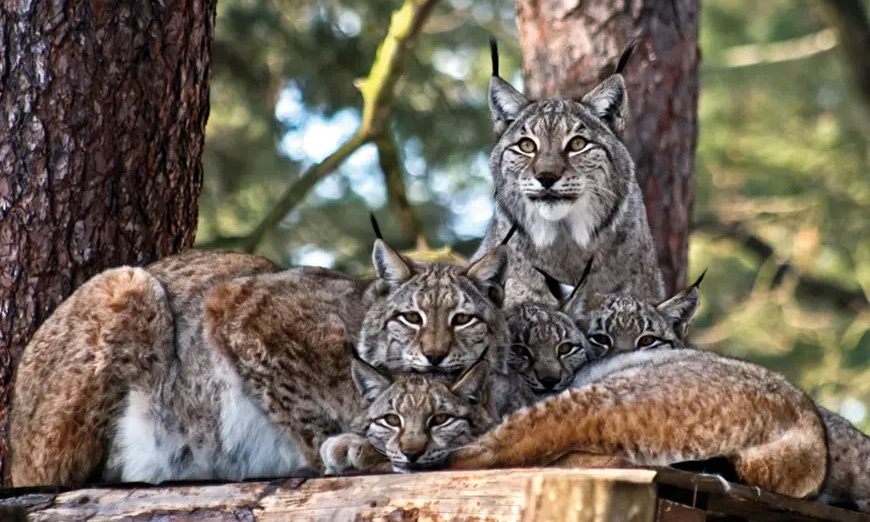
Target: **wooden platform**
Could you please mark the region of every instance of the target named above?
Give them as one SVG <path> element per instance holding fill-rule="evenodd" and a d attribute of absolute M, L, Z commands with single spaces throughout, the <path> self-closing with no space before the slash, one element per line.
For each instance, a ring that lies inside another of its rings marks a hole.
<path fill-rule="evenodd" d="M 800 501 L 728 483 L 714 477 L 667 469 L 555 469 L 549 468 L 452 472 L 433 472 L 410 475 L 376 475 L 338 478 L 286 479 L 263 482 L 175 484 L 155 486 L 127 484 L 64 491 L 26 488 L 0 490 L 0 521 L 26 520 L 39 521 L 203 521 L 454 521 L 654 521 L 687 522 L 724 520 L 793 521 L 825 520 L 870 522 L 868 515 L 804 501 Z"/>

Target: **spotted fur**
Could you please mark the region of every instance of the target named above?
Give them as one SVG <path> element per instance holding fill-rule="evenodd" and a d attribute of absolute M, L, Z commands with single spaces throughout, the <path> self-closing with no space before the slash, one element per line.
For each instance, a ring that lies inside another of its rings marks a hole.
<path fill-rule="evenodd" d="M 580 369 L 569 390 L 508 416 L 499 426 L 453 456 L 452 468 L 480 468 L 547 465 L 570 452 L 617 456 L 637 465 L 667 465 L 679 462 L 725 457 L 732 463 L 739 477 L 746 483 L 789 496 L 804 497 L 817 493 L 825 477 L 827 462 L 824 427 L 810 398 L 779 374 L 753 364 L 698 350 L 677 349 L 626 352 L 600 359 Z"/>
<path fill-rule="evenodd" d="M 495 74 L 490 80 L 489 103 L 498 140 L 491 153 L 490 163 L 495 195 L 495 213 L 476 258 L 494 246 L 510 227 L 518 225 L 519 235 L 510 245 L 511 261 L 506 288 L 507 303 L 512 304 L 535 300 L 546 294 L 542 281 L 534 275 L 533 265 L 542 268 L 562 281 L 576 281 L 590 258 L 594 255 L 600 265 L 589 281 L 590 290 L 600 293 L 632 293 L 646 298 L 662 299 L 664 290 L 640 189 L 636 181 L 632 159 L 619 137 L 624 127 L 627 110 L 627 99 L 623 77 L 618 73 L 606 79 L 579 101 L 563 99 L 534 101 L 528 99 Z"/>

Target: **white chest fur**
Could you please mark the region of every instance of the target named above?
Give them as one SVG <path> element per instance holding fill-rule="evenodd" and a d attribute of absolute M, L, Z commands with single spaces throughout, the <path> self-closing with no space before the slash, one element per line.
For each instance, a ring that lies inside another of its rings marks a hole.
<path fill-rule="evenodd" d="M 169 480 L 213 479 L 240 480 L 247 478 L 288 476 L 306 465 L 291 439 L 279 431 L 269 420 L 265 413 L 244 394 L 237 375 L 220 361 L 216 366 L 215 387 L 209 387 L 215 394 L 203 391 L 200 398 L 193 393 L 183 408 L 191 411 L 197 408 L 197 402 L 210 395 L 219 397 L 219 417 L 198 425 L 184 419 L 198 418 L 181 411 L 169 411 L 156 394 L 133 389 L 128 395 L 126 406 L 118 421 L 107 470 L 107 479 L 156 483 Z M 188 390 L 173 390 L 174 393 L 192 393 Z"/>

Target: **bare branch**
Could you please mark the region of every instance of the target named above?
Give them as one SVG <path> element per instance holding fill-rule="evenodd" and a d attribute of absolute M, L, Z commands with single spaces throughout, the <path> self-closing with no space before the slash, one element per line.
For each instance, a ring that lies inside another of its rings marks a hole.
<path fill-rule="evenodd" d="M 391 131 L 387 129 L 375 139 L 379 157 L 380 166 L 383 173 L 387 189 L 388 201 L 404 232 L 412 238 L 420 238 L 423 233 L 422 221 L 407 199 L 405 180 L 405 175 L 396 145 Z"/>
<path fill-rule="evenodd" d="M 800 297 L 816 299 L 820 298 L 839 308 L 857 311 L 870 309 L 870 302 L 865 294 L 860 290 L 854 290 L 844 287 L 838 283 L 813 276 L 809 274 L 802 274 L 788 262 L 784 260 L 779 262 L 776 273 L 771 283 L 772 287 L 779 285 L 786 275 L 791 274 L 797 278 L 796 294 Z M 744 228 L 741 223 L 725 223 L 721 221 L 714 215 L 707 215 L 697 221 L 693 225 L 693 230 L 714 236 L 723 237 L 737 242 L 747 250 L 756 256 L 761 264 L 776 256 L 776 252 L 773 246 Z"/>
<path fill-rule="evenodd" d="M 391 107 L 396 85 L 401 75 L 404 58 L 438 0 L 406 0 L 401 8 L 393 14 L 388 32 L 380 46 L 367 78 L 357 82 L 363 97 L 363 112 L 360 124 L 354 135 L 323 161 L 309 168 L 287 189 L 250 235 L 238 238 L 223 238 L 217 241 L 222 246 L 237 246 L 248 252 L 255 251 L 266 234 L 279 224 L 282 219 L 304 200 L 308 193 L 318 182 L 338 168 L 348 157 L 365 144 L 374 140 L 388 129 Z"/>
<path fill-rule="evenodd" d="M 743 45 L 732 47 L 723 51 L 723 65 L 715 68 L 725 68 L 729 69 L 754 66 L 764 64 L 776 63 L 804 59 L 830 50 L 836 47 L 838 43 L 837 35 L 833 29 L 825 29 L 816 33 L 801 37 L 773 43 Z"/>

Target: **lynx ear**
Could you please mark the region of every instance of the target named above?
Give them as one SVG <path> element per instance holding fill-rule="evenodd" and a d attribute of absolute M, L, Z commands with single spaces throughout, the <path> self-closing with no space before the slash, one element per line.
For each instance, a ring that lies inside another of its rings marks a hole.
<path fill-rule="evenodd" d="M 588 309 L 585 288 L 593 265 L 594 257 L 590 257 L 579 280 L 571 291 L 567 298 L 560 303 L 560 309 L 566 312 L 570 316 L 576 319 L 587 313 Z"/>
<path fill-rule="evenodd" d="M 482 356 L 478 361 L 462 374 L 453 384 L 450 389 L 455 394 L 465 399 L 474 404 L 480 404 L 485 403 L 489 373 L 489 362 Z"/>
<path fill-rule="evenodd" d="M 524 95 L 515 89 L 508 83 L 496 75 L 491 77 L 489 84 L 489 105 L 491 112 L 495 135 L 500 136 L 530 102 Z"/>
<path fill-rule="evenodd" d="M 582 98 L 582 102 L 591 108 L 596 115 L 618 136 L 623 132 L 625 125 L 625 118 L 627 110 L 627 97 L 624 80 L 621 74 L 614 74 L 606 79 Z"/>
<path fill-rule="evenodd" d="M 681 340 L 685 340 L 688 333 L 690 323 L 699 306 L 699 286 L 704 277 L 706 269 L 695 283 L 673 297 L 659 304 L 656 308 L 662 315 L 673 323 L 675 332 Z"/>
<path fill-rule="evenodd" d="M 376 239 L 373 249 L 372 259 L 378 277 L 385 285 L 389 290 L 407 281 L 413 274 L 411 267 L 406 260 L 384 241 L 381 239 Z"/>
<path fill-rule="evenodd" d="M 389 388 L 392 383 L 390 379 L 384 375 L 380 373 L 377 369 L 358 358 L 353 358 L 351 364 L 352 377 L 357 389 L 366 400 L 371 403 L 379 396 Z"/>
<path fill-rule="evenodd" d="M 498 306 L 502 306 L 504 290 L 504 282 L 507 274 L 508 262 L 507 250 L 505 246 L 499 246 L 489 251 L 483 258 L 472 263 L 467 269 L 465 273 L 466 276 L 481 287 L 485 289 L 488 295 Z"/>

